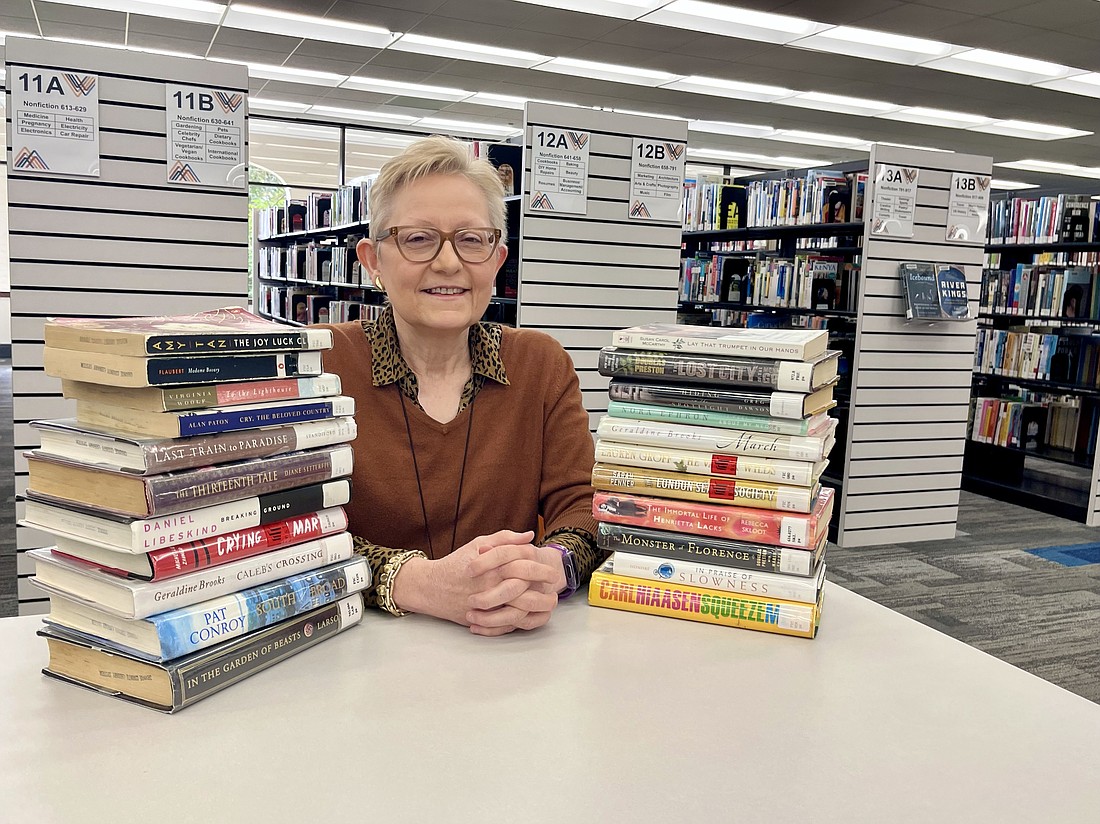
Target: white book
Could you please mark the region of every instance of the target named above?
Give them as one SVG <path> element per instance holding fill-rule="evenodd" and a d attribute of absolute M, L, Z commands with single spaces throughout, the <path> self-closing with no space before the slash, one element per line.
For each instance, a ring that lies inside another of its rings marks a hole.
<path fill-rule="evenodd" d="M 612 345 L 635 349 L 680 352 L 692 352 L 803 361 L 812 359 L 827 351 L 828 330 L 780 329 L 747 329 L 723 327 L 707 327 L 683 324 L 655 323 L 619 330 L 613 333 Z"/>

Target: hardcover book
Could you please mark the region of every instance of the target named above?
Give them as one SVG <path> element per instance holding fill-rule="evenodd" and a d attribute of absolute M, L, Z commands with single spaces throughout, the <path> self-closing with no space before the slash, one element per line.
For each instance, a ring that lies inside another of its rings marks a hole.
<path fill-rule="evenodd" d="M 904 262 L 899 265 L 900 273 L 906 304 L 906 318 L 936 320 L 942 319 L 936 280 L 935 268 L 931 263 Z"/>
<path fill-rule="evenodd" d="M 828 463 L 828 459 L 816 463 L 777 459 L 749 457 L 729 454 L 598 440 L 595 447 L 595 461 L 603 463 L 645 467 L 669 471 L 718 476 L 806 487 L 815 485 Z"/>
<path fill-rule="evenodd" d="M 353 450 L 347 444 L 156 475 L 140 475 L 103 467 L 65 461 L 37 452 L 26 453 L 29 471 L 28 490 L 40 498 L 126 516 L 149 517 L 172 514 L 351 475 Z"/>
<path fill-rule="evenodd" d="M 54 626 L 44 627 L 36 633 L 48 640 L 49 662 L 43 671 L 45 675 L 170 714 L 309 648 L 360 622 L 363 614 L 362 594 L 356 593 L 335 603 L 320 607 L 241 638 L 217 644 L 195 654 L 164 663 L 146 661 Z"/>
<path fill-rule="evenodd" d="M 82 352 L 45 346 L 43 350 L 43 368 L 46 374 L 58 378 L 129 387 L 212 383 L 242 380 L 314 376 L 322 374 L 321 351 L 229 355 L 219 354 L 142 357 L 95 352 Z"/>
<path fill-rule="evenodd" d="M 600 374 L 612 377 L 749 387 L 807 393 L 815 391 L 835 381 L 838 375 L 839 351 L 829 351 L 815 359 L 804 362 L 772 359 L 701 355 L 684 352 L 652 352 L 605 346 L 600 352 L 598 366 Z"/>
<path fill-rule="evenodd" d="M 760 414 L 751 415 L 611 400 L 608 405 L 608 415 L 612 417 L 661 422 L 771 434 L 794 436 L 814 436 L 830 432 L 836 427 L 836 421 L 823 411 L 799 420 L 777 418 Z M 835 405 L 835 401 L 830 401 L 829 408 Z"/>
<path fill-rule="evenodd" d="M 105 547 L 59 534 L 52 535 L 55 554 L 81 562 L 110 575 L 147 581 L 164 581 L 203 569 L 214 567 L 343 532 L 348 528 L 347 512 L 341 507 L 333 507 L 316 512 L 284 519 L 271 523 L 138 554 Z"/>
<path fill-rule="evenodd" d="M 316 377 L 261 380 L 166 387 L 122 387 L 72 380 L 62 380 L 62 393 L 66 398 L 97 403 L 103 405 L 155 412 L 165 412 L 296 400 L 340 395 L 341 387 L 340 377 L 334 374 L 324 373 Z"/>
<path fill-rule="evenodd" d="M 49 549 L 34 549 L 28 553 L 35 563 L 34 583 L 49 592 L 57 593 L 125 618 L 144 618 L 289 576 L 348 560 L 353 554 L 352 535 L 344 532 L 303 544 L 235 561 L 221 566 L 205 568 L 165 582 L 151 582 L 128 579 L 104 573 L 85 563 L 54 554 Z"/>
<path fill-rule="evenodd" d="M 638 380 L 617 378 L 610 381 L 608 391 L 610 400 L 662 406 L 666 406 L 739 415 L 751 415 L 800 420 L 829 409 L 836 405 L 833 399 L 833 384 L 828 385 L 810 394 L 762 390 L 725 388 L 684 384 L 664 384 Z"/>
<path fill-rule="evenodd" d="M 346 416 L 304 423 L 244 430 L 182 438 L 146 438 L 127 434 L 120 430 L 101 429 L 78 425 L 76 419 L 33 421 L 30 426 L 36 430 L 41 442 L 40 453 L 58 458 L 90 465 L 150 475 L 209 466 L 254 458 L 266 457 L 352 441 L 356 436 L 355 418 Z"/>
<path fill-rule="evenodd" d="M 823 354 L 827 350 L 828 334 L 826 330 L 779 329 L 744 329 L 724 327 L 708 327 L 682 324 L 657 323 L 627 328 L 613 333 L 612 345 L 634 349 L 711 354 L 803 361 L 811 360 Z"/>
<path fill-rule="evenodd" d="M 807 577 L 727 567 L 711 563 L 674 560 L 616 550 L 612 556 L 612 570 L 615 575 L 689 585 L 707 589 L 808 603 L 817 603 L 825 578 L 826 563 L 819 563 L 815 575 Z"/>
<path fill-rule="evenodd" d="M 819 621 L 821 604 L 807 604 L 747 595 L 734 595 L 703 588 L 661 581 L 646 581 L 613 574 L 611 558 L 593 573 L 589 590 L 589 604 L 615 609 L 809 638 L 815 637 Z"/>
<path fill-rule="evenodd" d="M 831 488 L 823 487 L 819 490 L 812 513 L 805 515 L 782 513 L 755 508 L 690 502 L 626 494 L 596 491 L 593 498 L 593 514 L 598 521 L 644 527 L 718 538 L 800 548 L 816 547 L 827 533 L 834 506 L 835 493 Z"/>
<path fill-rule="evenodd" d="M 227 307 L 185 315 L 132 317 L 111 319 L 91 318 L 50 318 L 44 324 L 44 342 L 47 347 L 71 350 L 137 356 L 176 354 L 205 354 L 249 352 L 317 350 L 331 348 L 333 344 L 332 331 L 327 329 L 296 329 L 264 319 L 238 307 Z"/>
<path fill-rule="evenodd" d="M 602 522 L 598 525 L 597 546 L 606 550 L 627 552 L 659 558 L 711 564 L 742 569 L 758 569 L 785 575 L 808 577 L 815 576 L 826 552 L 827 536 L 821 534 L 816 545 L 805 548 L 776 547 L 753 542 L 714 538 L 697 537 L 693 535 Z"/>
<path fill-rule="evenodd" d="M 620 491 L 686 500 L 717 502 L 791 512 L 809 513 L 817 496 L 818 487 L 800 487 L 728 478 L 712 477 L 638 467 L 595 463 L 592 474 L 592 485 L 597 490 Z"/>
<path fill-rule="evenodd" d="M 370 584 L 371 574 L 366 558 L 355 559 L 335 564 L 141 619 L 125 619 L 90 605 L 50 592 L 51 610 L 45 621 L 99 641 L 110 647 L 153 661 L 169 661 L 221 642 L 242 636 L 361 591 Z"/>
<path fill-rule="evenodd" d="M 76 419 L 79 424 L 95 428 L 118 430 L 155 438 L 175 438 L 252 429 L 259 427 L 298 423 L 353 415 L 356 409 L 353 397 L 338 395 L 330 398 L 293 400 L 174 412 L 156 412 L 142 411 L 89 401 L 78 401 Z"/>
<path fill-rule="evenodd" d="M 32 491 L 27 491 L 22 525 L 95 544 L 103 548 L 132 553 L 144 553 L 202 539 L 209 538 L 348 503 L 350 498 L 350 481 L 342 479 L 324 483 L 298 487 L 264 495 L 186 511 L 178 514 L 145 519 L 128 518 L 86 508 L 62 505 L 36 497 Z"/>
<path fill-rule="evenodd" d="M 826 458 L 835 441 L 832 426 L 825 434 L 813 436 L 789 436 L 662 422 L 604 416 L 598 424 L 596 436 L 601 440 L 648 445 L 676 447 L 701 451 L 802 461 L 818 462 Z"/>

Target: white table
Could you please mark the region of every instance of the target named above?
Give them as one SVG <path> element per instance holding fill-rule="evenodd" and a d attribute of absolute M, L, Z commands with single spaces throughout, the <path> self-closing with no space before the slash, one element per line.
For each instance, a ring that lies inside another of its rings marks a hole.
<path fill-rule="evenodd" d="M 1100 706 L 830 584 L 819 638 L 810 641 L 601 609 L 574 598 L 539 632 L 489 640 L 417 615 L 398 620 L 372 612 L 359 627 L 169 717 L 45 678 L 46 642 L 34 635 L 38 617 L 0 620 L 0 822 L 158 822 L 440 822 L 687 821 L 854 822 L 924 823 L 1100 822 Z"/>

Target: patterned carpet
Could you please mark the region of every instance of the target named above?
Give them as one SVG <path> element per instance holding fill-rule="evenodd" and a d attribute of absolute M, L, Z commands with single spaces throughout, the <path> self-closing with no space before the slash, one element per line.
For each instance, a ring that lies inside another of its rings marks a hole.
<path fill-rule="evenodd" d="M 830 580 L 1093 701 L 1100 702 L 1100 564 L 1066 566 L 1029 553 L 1027 549 L 1095 542 L 1100 534 L 1095 528 L 963 492 L 960 505 L 959 536 L 953 541 L 867 547 L 852 549 L 830 547 L 828 556 Z"/>

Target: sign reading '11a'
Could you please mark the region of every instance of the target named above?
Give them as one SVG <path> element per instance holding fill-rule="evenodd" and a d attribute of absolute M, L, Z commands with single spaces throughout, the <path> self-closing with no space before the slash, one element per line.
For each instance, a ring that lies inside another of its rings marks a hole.
<path fill-rule="evenodd" d="M 99 130 L 99 75 L 12 65 L 7 68 L 11 95 L 11 137 L 9 162 L 13 170 L 36 173 L 94 176 L 100 175 Z"/>
<path fill-rule="evenodd" d="M 247 161 L 244 154 L 246 131 L 247 98 L 243 92 L 222 89 L 166 83 L 167 182 L 175 184 L 241 188 L 247 187 Z"/>

